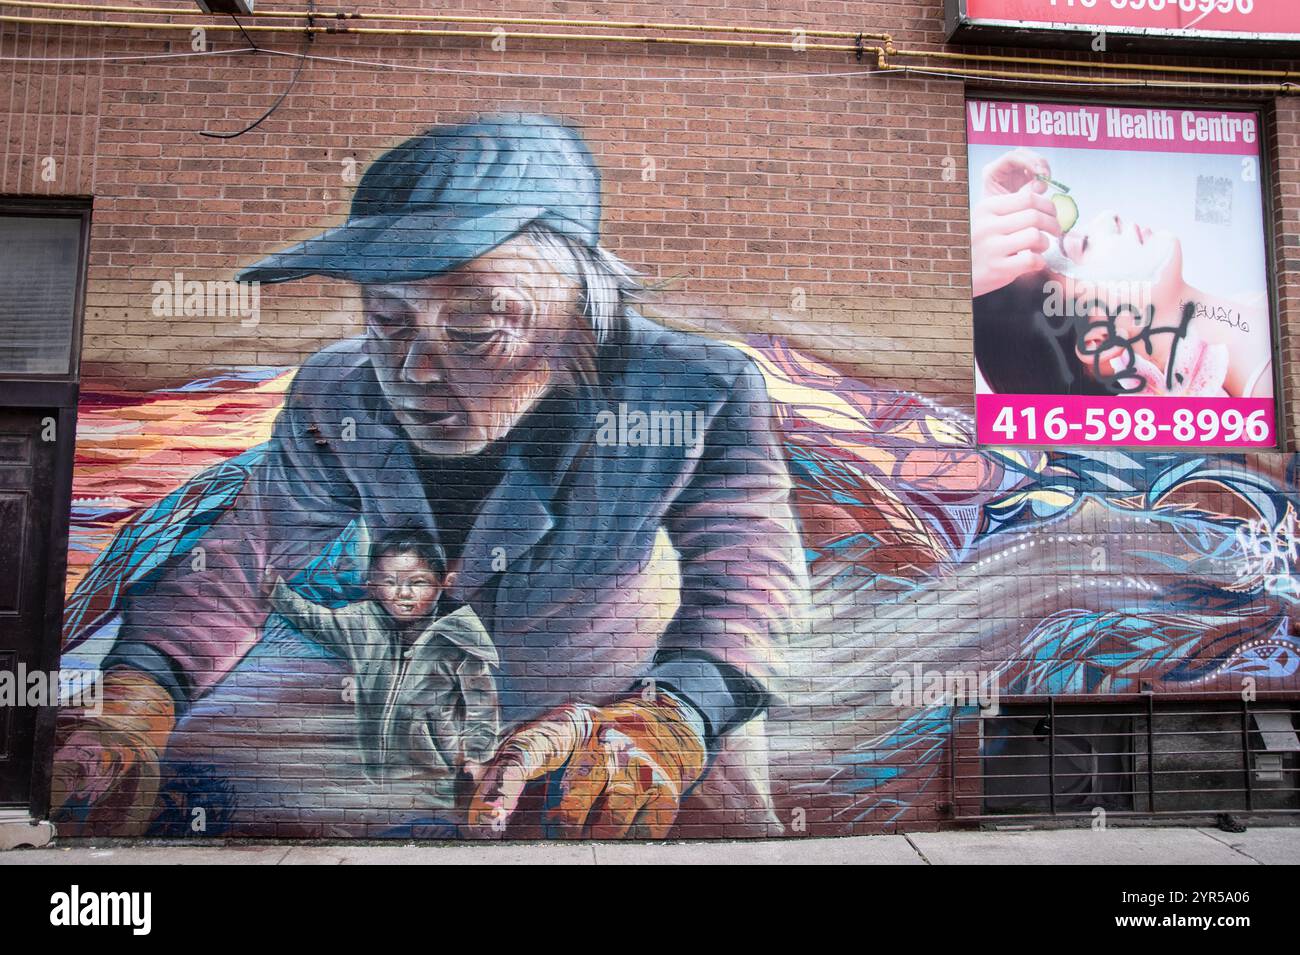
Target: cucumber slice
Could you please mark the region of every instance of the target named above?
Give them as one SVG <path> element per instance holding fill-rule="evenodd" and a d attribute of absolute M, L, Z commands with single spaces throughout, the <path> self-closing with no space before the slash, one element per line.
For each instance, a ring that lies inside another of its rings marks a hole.
<path fill-rule="evenodd" d="M 1072 197 L 1059 193 L 1051 196 L 1050 198 L 1055 207 L 1063 235 L 1068 232 L 1078 221 L 1079 213 L 1077 204 Z"/>

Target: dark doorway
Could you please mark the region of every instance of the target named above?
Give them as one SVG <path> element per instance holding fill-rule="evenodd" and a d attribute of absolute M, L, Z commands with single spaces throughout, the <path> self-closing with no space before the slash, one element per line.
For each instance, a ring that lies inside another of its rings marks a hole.
<path fill-rule="evenodd" d="M 66 566 L 89 209 L 85 202 L 0 199 L 0 678 L 7 679 L 9 698 L 0 697 L 0 810 L 24 810 L 37 819 L 48 814 L 49 785 Z"/>
<path fill-rule="evenodd" d="M 53 485 L 56 466 L 56 441 L 46 440 L 57 428 L 57 417 L 39 409 L 0 409 L 0 673 L 9 672 L 11 682 L 0 702 L 0 805 L 27 807 L 30 797 L 38 709 L 28 704 L 42 691 L 28 684 L 28 673 L 39 678 L 43 671 L 51 539 Z"/>

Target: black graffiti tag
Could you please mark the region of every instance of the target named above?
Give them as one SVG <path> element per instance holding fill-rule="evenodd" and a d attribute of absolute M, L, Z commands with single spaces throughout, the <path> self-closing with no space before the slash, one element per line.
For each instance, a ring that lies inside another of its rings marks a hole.
<path fill-rule="evenodd" d="M 1146 384 L 1136 368 L 1137 348 L 1143 347 L 1147 356 L 1152 356 L 1155 337 L 1163 335 L 1172 335 L 1166 374 L 1166 390 L 1172 390 L 1183 378 L 1175 372 L 1177 349 L 1186 336 L 1196 312 L 1196 302 L 1184 302 L 1180 323 L 1175 326 L 1156 326 L 1154 303 L 1142 308 L 1129 303 L 1119 303 L 1112 309 L 1099 299 L 1082 302 L 1060 323 L 1049 321 L 1058 336 L 1072 327 L 1077 354 L 1086 361 L 1090 360 L 1094 378 L 1116 395 L 1139 392 Z M 1113 371 L 1102 369 L 1102 356 L 1118 347 L 1128 359 L 1123 368 Z M 1119 320 L 1127 317 L 1136 331 L 1131 337 L 1127 337 L 1119 330 Z"/>
<path fill-rule="evenodd" d="M 1250 325 L 1244 318 L 1241 312 L 1230 309 L 1224 306 L 1211 306 L 1195 303 L 1196 318 L 1204 318 L 1218 322 L 1236 330 L 1246 333 L 1250 332 Z"/>

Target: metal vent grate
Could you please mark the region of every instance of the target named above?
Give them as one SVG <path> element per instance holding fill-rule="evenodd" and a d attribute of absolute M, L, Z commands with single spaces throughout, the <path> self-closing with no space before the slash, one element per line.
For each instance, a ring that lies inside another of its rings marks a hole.
<path fill-rule="evenodd" d="M 1298 706 L 1291 701 L 1159 701 L 1149 695 L 1116 702 L 1063 703 L 1054 698 L 1001 706 L 996 714 L 971 710 L 953 712 L 950 757 L 954 817 L 970 821 L 1095 815 L 1097 811 L 1134 816 L 1193 815 L 1229 812 L 1260 813 L 1300 813 L 1300 739 L 1296 733 Z"/>

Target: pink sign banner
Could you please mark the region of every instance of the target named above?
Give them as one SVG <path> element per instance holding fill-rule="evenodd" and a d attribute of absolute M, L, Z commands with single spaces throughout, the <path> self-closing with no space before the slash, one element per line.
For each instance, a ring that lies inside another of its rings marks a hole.
<path fill-rule="evenodd" d="M 967 103 L 973 335 L 979 439 L 990 444 L 1141 446 L 1168 448 L 1275 448 L 1273 330 L 1258 112 L 1241 110 L 971 99 Z"/>
<path fill-rule="evenodd" d="M 1014 146 L 1256 156 L 1260 149 L 1259 119 L 1256 113 L 1165 108 L 1144 108 L 971 100 L 966 104 L 969 143 Z"/>
<path fill-rule="evenodd" d="M 1162 31 L 1189 36 L 1237 36 L 1248 38 L 1254 35 L 1300 39 L 1300 5 L 1293 0 L 966 0 L 966 14 L 969 19 L 1057 28 L 1114 29 L 1128 31 Z"/>
<path fill-rule="evenodd" d="M 1099 397 L 1060 395 L 978 394 L 977 399 L 977 437 L 981 445 L 1052 446 L 1108 446 L 1193 449 L 1266 449 L 1276 447 L 1273 399 L 1128 396 Z"/>

